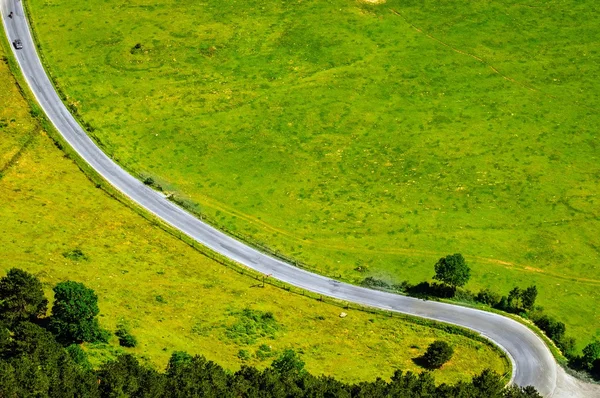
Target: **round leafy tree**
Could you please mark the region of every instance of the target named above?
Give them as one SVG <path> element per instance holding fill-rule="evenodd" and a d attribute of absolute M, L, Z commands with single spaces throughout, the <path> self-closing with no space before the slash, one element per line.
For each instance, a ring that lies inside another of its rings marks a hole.
<path fill-rule="evenodd" d="M 466 263 L 463 256 L 459 253 L 455 254 L 449 255 L 438 260 L 438 261 L 435 265 L 435 275 L 433 279 L 438 280 L 450 286 L 454 289 L 465 285 L 468 281 L 470 277 L 470 268 Z"/>
<path fill-rule="evenodd" d="M 8 271 L 6 276 L 0 279 L 0 319 L 7 321 L 10 323 L 27 320 L 34 320 L 46 313 L 48 301 L 44 296 L 44 294 L 41 282 L 33 275 L 20 269 L 13 268 Z"/>
<path fill-rule="evenodd" d="M 88 288 L 83 284 L 71 281 L 58 283 L 53 290 L 55 299 L 52 309 L 51 327 L 56 333 L 58 338 L 64 342 L 93 342 L 103 340 L 103 332 L 100 328 L 96 316 L 99 312 L 97 301 L 97 297 L 93 290 Z"/>
<path fill-rule="evenodd" d="M 450 360 L 453 354 L 453 348 L 449 344 L 444 341 L 438 340 L 430 344 L 426 352 L 423 357 L 426 363 L 428 368 L 435 369 L 439 368 L 448 361 Z"/>
<path fill-rule="evenodd" d="M 594 341 L 587 345 L 583 350 L 583 354 L 582 358 L 584 365 L 591 371 L 594 366 L 594 362 L 600 358 L 600 341 Z"/>

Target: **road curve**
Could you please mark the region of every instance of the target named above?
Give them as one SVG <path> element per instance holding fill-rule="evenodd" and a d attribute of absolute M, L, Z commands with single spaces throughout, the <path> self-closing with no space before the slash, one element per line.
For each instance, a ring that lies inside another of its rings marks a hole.
<path fill-rule="evenodd" d="M 511 319 L 492 313 L 434 301 L 426 301 L 363 288 L 333 280 L 298 268 L 262 253 L 204 223 L 168 200 L 161 194 L 149 188 L 128 173 L 102 152 L 86 134 L 61 101 L 47 75 L 38 56 L 20 0 L 0 0 L 2 17 L 7 37 L 11 43 L 18 38 L 23 42 L 23 49 L 13 51 L 25 78 L 37 100 L 49 119 L 64 138 L 86 162 L 117 189 L 139 205 L 198 242 L 239 263 L 292 285 L 324 295 L 369 306 L 463 326 L 473 330 L 490 339 L 506 351 L 513 362 L 513 382 L 519 385 L 533 385 L 545 396 L 553 396 L 557 385 L 558 366 L 546 345 L 540 338 L 525 326 Z"/>

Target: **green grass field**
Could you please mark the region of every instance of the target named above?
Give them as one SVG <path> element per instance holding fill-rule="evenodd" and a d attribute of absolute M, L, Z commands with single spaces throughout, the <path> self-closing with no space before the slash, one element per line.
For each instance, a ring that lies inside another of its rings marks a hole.
<path fill-rule="evenodd" d="M 0 103 L 7 104 L 0 109 L 0 277 L 12 266 L 36 273 L 45 285 L 49 296 L 55 283 L 68 279 L 83 282 L 98 293 L 102 326 L 114 331 L 119 323 L 125 323 L 140 344 L 131 351 L 149 363 L 163 369 L 172 352 L 178 350 L 201 354 L 230 369 L 237 369 L 243 362 L 261 367 L 266 366 L 287 347 L 300 351 L 310 371 L 316 374 L 326 373 L 347 381 L 371 380 L 379 376 L 387 378 L 397 369 L 422 371 L 412 360 L 421 354 L 434 339 L 444 339 L 455 346 L 456 356 L 436 374 L 438 382 L 463 380 L 489 366 L 503 375 L 509 367 L 498 353 L 486 344 L 409 321 L 342 308 L 281 290 L 272 286 L 258 287 L 259 282 L 211 260 L 143 218 L 96 187 L 52 141 L 29 114 L 29 108 L 18 90 L 7 66 L 0 61 Z M 111 358 L 121 350 L 113 337 L 112 344 L 86 347 L 95 363 Z M 340 311 L 347 311 L 348 317 L 340 318 Z"/>
<path fill-rule="evenodd" d="M 375 5 L 353 0 L 282 2 L 214 0 L 199 2 L 29 0 L 30 8 L 45 59 L 57 82 L 107 152 L 135 173 L 152 177 L 166 189 L 195 204 L 195 209 L 225 228 L 307 264 L 320 272 L 357 283 L 369 274 L 394 282 L 431 279 L 434 262 L 443 255 L 460 251 L 473 266 L 472 291 L 486 286 L 505 294 L 515 285 L 538 284 L 540 305 L 564 322 L 582 347 L 599 331 L 600 251 L 598 133 L 600 16 L 592 0 L 528 2 L 390 1 Z"/>

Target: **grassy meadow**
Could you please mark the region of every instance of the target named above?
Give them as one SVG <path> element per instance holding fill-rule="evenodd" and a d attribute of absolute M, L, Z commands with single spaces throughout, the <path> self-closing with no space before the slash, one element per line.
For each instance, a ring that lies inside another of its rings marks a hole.
<path fill-rule="evenodd" d="M 304 263 L 322 273 L 355 282 L 372 275 L 393 282 L 431 279 L 434 261 L 444 255 L 460 251 L 473 267 L 472 290 L 488 287 L 505 294 L 514 286 L 538 285 L 540 303 L 548 313 L 562 319 L 581 347 L 600 334 L 600 236 L 599 95 L 600 91 L 599 14 L 593 0 L 515 1 L 383 1 L 373 5 L 359 0 L 256 1 L 122 1 L 27 0 L 45 60 L 60 88 L 107 152 L 135 174 L 149 176 L 218 225 Z"/>
<path fill-rule="evenodd" d="M 488 366 L 502 374 L 508 371 L 508 365 L 496 350 L 484 343 L 408 321 L 337 307 L 269 286 L 261 289 L 257 282 L 209 259 L 143 218 L 111 197 L 85 177 L 74 162 L 58 149 L 29 112 L 29 107 L 21 95 L 5 62 L 0 62 L 0 137 L 0 277 L 13 266 L 36 274 L 43 281 L 48 297 L 55 283 L 65 280 L 79 281 L 94 289 L 99 297 L 101 326 L 114 331 L 119 324 L 125 324 L 139 342 L 135 349 L 119 348 L 114 336 L 110 345 L 85 345 L 94 363 L 103 361 L 124 350 L 134 353 L 153 366 L 163 369 L 172 352 L 177 350 L 205 356 L 232 370 L 244 363 L 265 367 L 287 347 L 300 352 L 310 371 L 316 374 L 325 373 L 347 381 L 372 380 L 379 376 L 389 378 L 395 369 L 422 371 L 413 361 L 436 339 L 446 340 L 456 348 L 453 360 L 435 373 L 439 382 L 465 379 Z M 347 311 L 347 317 L 340 318 L 340 311 Z"/>

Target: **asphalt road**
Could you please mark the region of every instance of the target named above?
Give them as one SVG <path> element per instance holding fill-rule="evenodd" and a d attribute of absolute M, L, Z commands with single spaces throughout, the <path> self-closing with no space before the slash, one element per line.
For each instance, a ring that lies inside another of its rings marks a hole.
<path fill-rule="evenodd" d="M 262 253 L 230 237 L 201 221 L 172 203 L 161 194 L 149 188 L 129 174 L 103 153 L 81 128 L 60 99 L 44 70 L 35 48 L 21 2 L 17 0 L 0 0 L 4 26 L 10 42 L 18 38 L 23 42 L 23 50 L 13 50 L 27 82 L 47 116 L 69 144 L 104 178 L 133 201 L 198 242 L 241 264 L 295 286 L 321 294 L 374 307 L 454 324 L 471 329 L 490 339 L 506 351 L 513 362 L 514 373 L 513 382 L 519 385 L 533 385 L 545 396 L 553 396 L 557 383 L 557 373 L 561 371 L 544 342 L 525 326 L 508 318 L 488 312 L 438 302 L 421 300 L 367 289 L 347 284 L 305 271 Z M 12 10 L 13 18 L 7 17 Z"/>

